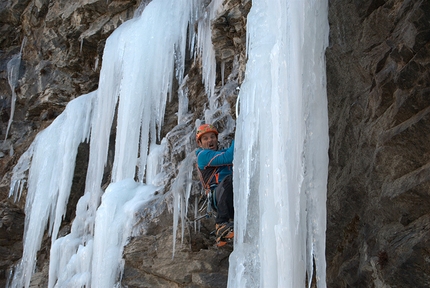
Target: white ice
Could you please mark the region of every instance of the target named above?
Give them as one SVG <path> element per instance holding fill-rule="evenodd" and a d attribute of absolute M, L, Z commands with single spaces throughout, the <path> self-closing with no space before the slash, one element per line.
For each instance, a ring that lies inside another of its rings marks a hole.
<path fill-rule="evenodd" d="M 326 214 L 325 210 L 328 157 L 328 118 L 327 113 L 324 52 L 328 42 L 327 1 L 313 1 L 254 0 L 248 18 L 248 59 L 245 79 L 240 92 L 240 114 L 237 123 L 234 167 L 235 239 L 234 250 L 230 257 L 228 287 L 304 287 L 307 275 L 312 278 L 314 260 L 318 287 L 325 287 L 325 242 Z"/>
<path fill-rule="evenodd" d="M 10 287 L 28 287 L 36 264 L 35 260 L 42 241 L 44 232 L 47 226 L 52 239 L 56 239 L 63 218 L 66 212 L 66 207 L 71 188 L 78 145 L 89 138 L 89 126 L 92 107 L 91 103 L 95 92 L 81 96 L 70 102 L 63 113 L 55 119 L 50 126 L 37 135 L 30 148 L 23 156 L 15 167 L 11 185 L 11 194 L 15 193 L 20 196 L 23 186 L 21 182 L 28 176 L 28 187 L 25 210 L 26 215 L 25 222 L 25 230 L 23 243 L 24 249 L 22 258 L 15 272 L 13 281 Z"/>
<path fill-rule="evenodd" d="M 113 162 L 112 185 L 128 179 L 137 179 L 140 185 L 144 185 L 146 168 L 149 160 L 149 181 L 157 182 L 157 173 L 160 169 L 159 158 L 164 149 L 155 144 L 160 135 L 166 105 L 172 94 L 173 77 L 181 84 L 183 74 L 188 31 L 194 39 L 189 23 L 195 21 L 197 7 L 201 10 L 199 1 L 191 0 L 155 0 L 148 4 L 137 17 L 119 26 L 106 41 L 98 90 L 85 97 L 81 96 L 70 103 L 64 113 L 49 128 L 40 133 L 29 151 L 23 157 L 16 169 L 15 181 L 11 186 L 11 193 L 17 198 L 28 171 L 28 187 L 23 259 L 15 270 L 11 287 L 28 287 L 35 267 L 36 257 L 46 225 L 49 220 L 49 230 L 52 234 L 49 287 L 75 287 L 81 285 L 96 287 L 113 287 L 123 262 L 117 248 L 125 245 L 124 238 L 106 252 L 99 248 L 101 242 L 109 240 L 98 235 L 106 231 L 99 226 L 106 218 L 100 209 L 118 193 L 132 195 L 132 187 L 119 192 L 114 188 L 112 193 L 103 193 L 101 186 L 108 154 L 113 121 L 116 115 L 115 156 Z M 67 204 L 78 145 L 89 137 L 91 131 L 90 154 L 84 195 L 78 202 L 70 234 L 56 239 Z M 103 270 L 107 281 L 98 281 L 103 277 L 97 265 L 92 263 L 100 259 L 101 255 L 116 260 L 110 265 L 117 267 L 115 271 Z M 68 118 L 72 123 L 63 123 L 71 109 L 75 114 Z M 115 209 L 124 210 L 127 204 L 125 200 Z M 155 188 L 145 188 L 147 195 L 154 194 Z M 150 149 L 159 156 L 147 157 Z M 78 109 L 72 109 L 79 104 L 84 106 Z M 124 220 L 117 224 L 124 227 Z M 129 213 L 129 217 L 133 218 L 133 213 Z"/>
<path fill-rule="evenodd" d="M 37 255 L 46 226 L 52 237 L 50 260 L 49 287 L 113 287 L 122 273 L 122 250 L 133 230 L 135 213 L 152 198 L 156 190 L 165 183 L 166 167 L 160 160 L 166 154 L 166 142 L 159 139 L 165 108 L 172 94 L 172 80 L 175 76 L 180 84 L 178 122 L 185 132 L 181 140 L 188 155 L 182 163 L 172 189 L 176 191 L 173 204 L 174 236 L 180 219 L 185 224 L 194 158 L 190 142 L 193 127 L 184 127 L 189 118 L 187 91 L 183 86 L 185 49 L 196 45 L 196 53 L 202 57 L 204 82 L 209 99 L 204 122 L 217 121 L 216 111 L 228 113 L 230 106 L 215 99 L 215 77 L 216 65 L 210 34 L 210 21 L 215 18 L 222 1 L 213 0 L 206 10 L 198 0 L 154 0 L 136 13 L 136 17 L 117 28 L 107 40 L 104 53 L 98 90 L 71 101 L 64 112 L 46 130 L 42 131 L 14 169 L 11 195 L 18 199 L 27 177 L 28 185 L 23 257 L 15 272 L 11 287 L 29 287 Z M 240 114 L 237 122 L 234 178 L 236 215 L 235 224 L 235 248 L 230 258 L 229 287 L 303 287 L 307 273 L 311 278 L 314 260 L 318 287 L 325 287 L 325 212 L 328 136 L 324 52 L 328 38 L 327 1 L 306 0 L 302 1 L 254 0 L 248 19 L 248 59 L 246 77 L 240 92 Z M 76 215 L 69 234 L 57 238 L 68 200 L 78 145 L 90 138 L 90 153 L 85 192 L 77 204 Z M 108 155 L 112 127 L 116 133 L 111 183 L 104 193 L 101 186 Z M 220 138 L 234 131 L 235 124 L 230 115 Z M 198 29 L 197 35 L 192 31 L 196 20 Z"/>
<path fill-rule="evenodd" d="M 7 64 L 7 68 L 8 82 L 11 89 L 12 94 L 11 101 L 11 106 L 10 115 L 5 135 L 5 140 L 7 139 L 10 128 L 13 121 L 15 110 L 16 99 L 17 97 L 15 89 L 17 86 L 20 74 L 21 58 L 23 49 L 26 43 L 26 37 L 24 37 L 23 42 L 22 41 L 20 52 L 16 55 L 15 55 L 9 60 Z"/>

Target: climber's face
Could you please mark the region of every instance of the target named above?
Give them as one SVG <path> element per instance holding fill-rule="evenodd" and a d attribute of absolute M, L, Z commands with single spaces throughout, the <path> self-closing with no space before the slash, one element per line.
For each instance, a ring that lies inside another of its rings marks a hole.
<path fill-rule="evenodd" d="M 200 138 L 199 143 L 198 143 L 201 148 L 206 149 L 217 150 L 218 148 L 218 141 L 217 136 L 216 134 L 212 132 L 210 132 L 203 134 Z"/>

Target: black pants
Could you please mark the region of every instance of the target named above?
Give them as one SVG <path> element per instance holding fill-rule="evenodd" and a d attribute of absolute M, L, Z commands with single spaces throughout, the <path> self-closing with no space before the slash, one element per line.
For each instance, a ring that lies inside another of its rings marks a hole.
<path fill-rule="evenodd" d="M 216 223 L 219 224 L 226 222 L 229 222 L 230 219 L 234 219 L 233 193 L 232 175 L 227 175 L 223 180 L 217 187 L 215 191 L 216 204 L 217 208 L 217 212 Z"/>

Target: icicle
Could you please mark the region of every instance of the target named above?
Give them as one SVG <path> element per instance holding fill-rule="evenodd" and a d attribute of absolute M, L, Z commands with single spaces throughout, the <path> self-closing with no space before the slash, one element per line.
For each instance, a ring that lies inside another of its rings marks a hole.
<path fill-rule="evenodd" d="M 28 177 L 28 172 L 30 168 L 31 162 L 31 158 L 33 157 L 33 153 L 35 144 L 34 145 L 34 141 L 30 146 L 21 156 L 17 163 L 14 167 L 12 171 L 11 185 L 9 193 L 9 197 L 14 197 L 15 202 L 19 200 L 25 184 Z"/>
<path fill-rule="evenodd" d="M 152 144 L 150 148 L 150 152 L 147 158 L 146 182 L 148 184 L 159 186 L 163 185 L 163 177 L 167 175 L 162 173 L 163 157 L 166 147 L 167 142 L 165 138 L 160 145 Z"/>
<path fill-rule="evenodd" d="M 195 197 L 194 208 L 194 223 L 193 224 L 194 228 L 194 232 L 197 233 L 197 222 L 199 222 L 195 220 L 196 218 L 197 220 L 198 214 L 198 204 L 199 198 L 197 197 Z"/>
<path fill-rule="evenodd" d="M 11 110 L 10 117 L 8 123 L 7 129 L 5 135 L 5 141 L 7 139 L 11 124 L 12 124 L 15 110 L 16 99 L 17 97 L 15 89 L 18 83 L 19 78 L 19 74 L 21 63 L 21 58 L 23 49 L 26 43 L 27 38 L 25 36 L 21 45 L 20 52 L 16 55 L 12 57 L 12 58 L 7 64 L 8 82 L 12 92 L 11 103 Z"/>
<path fill-rule="evenodd" d="M 71 101 L 66 107 L 65 111 L 46 129 L 39 133 L 28 151 L 24 153 L 19 162 L 18 168 L 13 171 L 18 173 L 12 177 L 14 184 L 22 180 L 23 174 L 27 169 L 31 157 L 31 163 L 28 175 L 28 189 L 25 210 L 26 218 L 23 244 L 24 248 L 22 259 L 15 271 L 11 287 L 29 287 L 31 277 L 35 267 L 37 252 L 41 245 L 43 235 L 49 220 L 48 231 L 54 242 L 57 236 L 62 219 L 65 213 L 73 177 L 74 165 L 79 144 L 86 140 L 89 135 L 89 127 L 84 127 L 90 122 L 86 119 L 91 117 L 92 106 L 91 101 L 94 93 L 82 96 Z M 15 186 L 11 187 L 11 193 L 15 193 Z"/>
<path fill-rule="evenodd" d="M 308 253 L 307 260 L 307 272 L 310 278 L 315 274 L 318 287 L 326 287 L 326 270 L 325 253 L 326 239 L 325 235 L 326 227 L 326 207 L 328 164 L 329 160 L 327 151 L 329 146 L 327 101 L 325 67 L 326 67 L 324 54 L 328 43 L 329 26 L 327 21 L 328 5 L 325 0 L 315 4 L 307 6 L 305 17 L 307 26 L 305 28 L 310 33 L 305 33 L 304 47 L 314 47 L 313 50 L 305 49 L 304 77 L 309 83 L 313 81 L 314 85 L 305 85 L 304 90 L 306 97 L 306 122 L 305 157 L 306 171 L 303 190 L 308 195 L 306 204 L 308 213 L 307 248 Z M 311 282 L 307 287 L 311 288 Z"/>
<path fill-rule="evenodd" d="M 185 124 L 185 118 L 188 112 L 188 89 L 186 85 L 185 86 L 186 82 L 187 84 L 188 74 L 183 81 L 181 85 L 178 90 L 178 110 L 177 114 L 178 118 L 178 124 Z"/>
<path fill-rule="evenodd" d="M 304 285 L 307 276 L 312 277 L 313 259 L 317 268 L 317 287 L 325 287 L 325 205 L 328 158 L 328 125 L 325 78 L 324 50 L 327 44 L 328 31 L 327 14 L 327 1 L 321 1 L 317 4 L 297 1 L 257 1 L 253 2 L 247 21 L 248 57 L 245 80 L 240 89 L 240 112 L 237 122 L 234 169 L 235 209 L 235 245 L 230 261 L 228 287 L 300 287 Z"/>
<path fill-rule="evenodd" d="M 193 167 L 193 163 L 196 161 L 194 153 L 187 153 L 187 157 L 180 163 L 178 174 L 175 179 L 174 183 L 172 185 L 172 189 L 174 197 L 174 207 L 173 238 L 173 257 L 175 252 L 176 246 L 176 240 L 177 228 L 179 223 L 179 219 L 181 219 L 181 242 L 183 240 L 186 222 L 185 218 L 187 214 L 188 208 L 188 200 L 190 195 L 192 180 L 192 169 L 189 167 Z"/>
<path fill-rule="evenodd" d="M 95 58 L 95 62 L 94 66 L 93 71 L 97 71 L 99 63 L 99 58 L 97 55 Z"/>
<path fill-rule="evenodd" d="M 216 78 L 216 67 L 215 52 L 212 44 L 211 35 L 212 37 L 211 26 L 212 20 L 214 20 L 217 15 L 217 13 L 222 4 L 222 0 L 213 0 L 208 6 L 204 12 L 203 10 L 203 15 L 198 22 L 197 48 L 198 54 L 202 60 L 202 67 L 203 81 L 209 99 L 212 99 L 214 95 L 215 84 Z M 210 106 L 209 109 L 214 109 L 215 107 Z"/>
<path fill-rule="evenodd" d="M 222 61 L 221 64 L 221 78 L 222 82 L 221 86 L 224 86 L 224 75 L 225 65 L 225 61 Z"/>

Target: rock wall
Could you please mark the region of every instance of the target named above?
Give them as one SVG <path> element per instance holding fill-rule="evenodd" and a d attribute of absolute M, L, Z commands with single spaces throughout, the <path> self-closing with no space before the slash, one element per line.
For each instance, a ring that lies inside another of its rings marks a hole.
<path fill-rule="evenodd" d="M 430 1 L 339 1 L 330 1 L 329 19 L 330 25 L 330 46 L 327 50 L 327 70 L 330 132 L 327 233 L 327 259 L 328 287 L 428 287 L 430 283 L 429 241 L 430 237 L 430 169 L 430 116 L 430 64 Z"/>
<path fill-rule="evenodd" d="M 430 2 L 426 1 L 390 0 L 329 0 L 330 44 L 326 52 L 330 135 L 328 194 L 327 205 L 327 287 L 426 287 L 430 284 L 429 243 L 429 175 L 429 79 Z M 116 27 L 132 17 L 140 1 L 88 1 L 8 0 L 0 2 L 0 116 L 0 254 L 0 286 L 4 286 L 11 267 L 21 256 L 25 197 L 16 202 L 8 197 L 12 168 L 38 132 L 59 115 L 71 99 L 97 89 L 102 54 L 105 40 Z M 153 205 L 165 206 L 164 212 L 153 217 L 140 236 L 133 237 L 124 249 L 125 268 L 122 284 L 127 287 L 225 287 L 230 249 L 221 250 L 213 248 L 212 219 L 202 221 L 201 233 L 194 233 L 191 225 L 187 227 L 183 243 L 178 235 L 175 256 L 172 260 L 172 215 L 169 211 L 170 195 Z M 224 82 L 226 87 L 237 87 L 243 82 L 245 65 L 246 17 L 252 4 L 250 0 L 225 0 L 222 11 L 213 24 L 213 39 L 217 60 L 217 93 L 233 107 L 236 95 L 223 91 L 220 66 L 225 63 Z M 202 116 L 204 105 L 207 99 L 201 79 L 201 63 L 190 61 L 187 65 L 190 110 L 195 114 L 189 123 Z M 65 232 L 73 217 L 73 208 L 81 192 L 88 149 L 83 145 L 80 151 L 68 212 L 63 228 Z M 6 132 L 11 113 L 12 95 L 7 76 L 7 62 L 19 53 L 22 45 L 23 49 L 15 93 L 17 97 L 14 119 L 7 137 Z M 31 287 L 46 287 L 49 247 L 42 247 Z M 163 133 L 174 146 L 177 135 L 174 100 L 168 108 Z M 184 157 L 184 150 L 172 149 L 171 158 L 177 162 Z M 178 169 L 172 169 L 173 177 Z"/>

